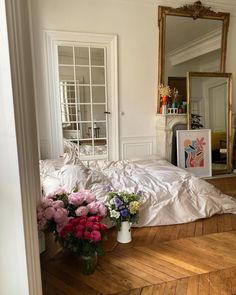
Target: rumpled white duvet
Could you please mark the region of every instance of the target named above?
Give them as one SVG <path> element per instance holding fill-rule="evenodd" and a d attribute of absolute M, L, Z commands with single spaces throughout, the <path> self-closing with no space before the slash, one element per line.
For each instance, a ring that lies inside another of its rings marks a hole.
<path fill-rule="evenodd" d="M 60 160 L 49 160 L 41 161 L 40 165 L 41 169 L 41 180 L 44 193 L 46 195 L 54 191 L 59 187 L 64 187 L 69 193 L 78 184 L 80 188 L 84 188 L 92 190 L 96 195 L 99 200 L 105 201 L 107 190 L 134 192 L 143 191 L 144 195 L 144 202 L 140 210 L 138 227 L 149 226 L 177 224 L 189 222 L 202 218 L 210 217 L 215 214 L 228 213 L 236 213 L 236 200 L 233 198 L 222 193 L 212 185 L 177 167 L 164 160 L 154 160 L 130 161 L 95 161 L 87 163 L 87 167 L 79 160 L 73 164 L 65 164 Z"/>

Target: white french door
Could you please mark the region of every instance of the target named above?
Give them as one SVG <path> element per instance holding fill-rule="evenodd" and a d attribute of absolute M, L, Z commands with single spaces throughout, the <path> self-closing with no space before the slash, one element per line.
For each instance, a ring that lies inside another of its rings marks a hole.
<path fill-rule="evenodd" d="M 110 113 L 107 97 L 106 47 L 101 47 L 90 45 L 86 46 L 79 44 L 75 46 L 62 45 L 58 46 L 58 58 L 61 112 L 61 118 L 62 122 L 63 138 L 77 145 L 79 156 L 84 159 L 89 158 L 108 158 L 109 145 L 108 134 L 110 128 L 108 117 Z"/>
<path fill-rule="evenodd" d="M 54 70 L 49 71 L 50 76 L 54 76 L 53 83 L 50 87 L 54 86 L 54 91 L 51 91 L 51 108 L 53 116 L 52 120 L 53 128 L 57 133 L 54 139 L 55 144 L 54 153 L 61 154 L 62 145 L 65 140 L 70 142 L 77 146 L 78 155 L 82 159 L 100 159 L 115 160 L 119 158 L 118 127 L 118 107 L 117 84 L 117 59 L 116 36 L 106 35 L 76 33 L 60 32 L 46 32 L 49 69 L 50 67 Z"/>

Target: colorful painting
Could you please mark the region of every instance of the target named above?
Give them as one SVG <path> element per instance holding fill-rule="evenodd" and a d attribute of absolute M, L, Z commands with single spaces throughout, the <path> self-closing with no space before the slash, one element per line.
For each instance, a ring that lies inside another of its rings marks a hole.
<path fill-rule="evenodd" d="M 211 147 L 211 129 L 195 129 L 193 130 L 176 130 L 177 144 L 177 163 L 178 167 L 185 169 L 199 177 L 207 177 L 212 175 Z"/>
<path fill-rule="evenodd" d="M 198 137 L 195 139 L 185 139 L 184 142 L 185 163 L 185 168 L 204 167 L 204 158 L 205 154 L 204 151 L 204 147 L 206 144 L 204 137 L 198 138 Z"/>

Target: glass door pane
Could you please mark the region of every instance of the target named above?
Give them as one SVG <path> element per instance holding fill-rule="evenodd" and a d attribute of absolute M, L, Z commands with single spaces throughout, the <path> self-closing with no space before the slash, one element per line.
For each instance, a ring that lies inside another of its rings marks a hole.
<path fill-rule="evenodd" d="M 61 114 L 63 133 L 64 138 L 76 144 L 81 158 L 101 158 L 108 159 L 107 124 L 107 117 L 106 113 L 107 108 L 106 89 L 107 85 L 106 82 L 105 49 L 101 47 L 79 46 L 59 46 L 58 49 L 59 74 L 60 88 Z"/>

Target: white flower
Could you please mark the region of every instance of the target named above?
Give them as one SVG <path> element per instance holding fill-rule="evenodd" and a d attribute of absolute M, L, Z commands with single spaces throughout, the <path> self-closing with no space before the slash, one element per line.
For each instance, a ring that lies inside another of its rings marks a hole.
<path fill-rule="evenodd" d="M 110 205 L 113 205 L 114 203 L 114 198 L 112 198 L 109 202 Z"/>
<path fill-rule="evenodd" d="M 111 210 L 110 213 L 110 217 L 112 218 L 116 218 L 117 220 L 120 216 L 120 213 L 114 210 Z"/>

